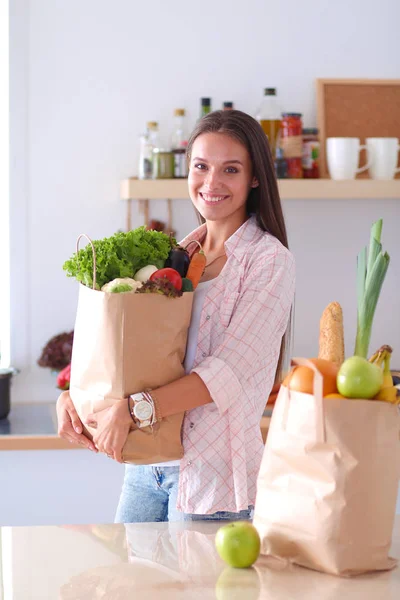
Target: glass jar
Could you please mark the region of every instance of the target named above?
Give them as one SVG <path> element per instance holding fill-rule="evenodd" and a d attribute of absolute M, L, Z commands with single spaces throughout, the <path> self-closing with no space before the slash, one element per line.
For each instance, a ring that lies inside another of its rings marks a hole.
<path fill-rule="evenodd" d="M 284 179 L 288 178 L 288 172 L 287 161 L 284 157 L 282 148 L 278 147 L 276 150 L 276 157 L 274 162 L 275 170 L 276 175 L 277 179 Z"/>
<path fill-rule="evenodd" d="M 305 128 L 303 131 L 303 151 L 302 155 L 303 175 L 304 178 L 319 178 L 319 151 L 320 145 L 318 139 L 318 128 Z"/>
<path fill-rule="evenodd" d="M 303 142 L 302 133 L 302 115 L 299 113 L 282 113 L 281 128 L 281 135 L 280 144 L 283 150 L 284 156 L 287 162 L 288 174 L 288 178 L 302 178 L 303 174 L 302 163 L 302 146 Z"/>
<path fill-rule="evenodd" d="M 153 179 L 169 179 L 174 177 L 174 155 L 171 151 L 159 148 L 155 148 L 153 151 Z"/>

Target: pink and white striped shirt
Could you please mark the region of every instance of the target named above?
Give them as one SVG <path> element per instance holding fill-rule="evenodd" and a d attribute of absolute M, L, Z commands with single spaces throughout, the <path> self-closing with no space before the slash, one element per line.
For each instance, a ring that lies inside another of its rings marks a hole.
<path fill-rule="evenodd" d="M 196 354 L 192 371 L 201 376 L 214 402 L 186 412 L 183 428 L 184 456 L 181 460 L 177 509 L 187 513 L 209 514 L 219 511 L 237 512 L 255 504 L 256 482 L 263 451 L 260 422 L 274 379 L 282 337 L 286 329 L 294 296 L 295 278 L 294 257 L 276 238 L 260 229 L 253 215 L 225 242 L 227 260 L 220 274 L 209 287 L 206 294 L 200 321 Z M 195 230 L 180 243 L 185 246 L 190 240 L 202 241 L 206 233 L 205 224 Z M 193 244 L 189 247 L 193 252 L 196 248 Z"/>

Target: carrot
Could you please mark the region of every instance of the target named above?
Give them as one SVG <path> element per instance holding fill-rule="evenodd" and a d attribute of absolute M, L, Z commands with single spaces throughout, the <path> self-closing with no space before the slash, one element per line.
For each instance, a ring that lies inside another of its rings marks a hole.
<path fill-rule="evenodd" d="M 204 272 L 207 260 L 206 261 L 206 256 L 202 248 L 200 243 L 198 243 L 200 250 L 194 253 L 191 258 L 186 276 L 192 283 L 195 290 Z"/>

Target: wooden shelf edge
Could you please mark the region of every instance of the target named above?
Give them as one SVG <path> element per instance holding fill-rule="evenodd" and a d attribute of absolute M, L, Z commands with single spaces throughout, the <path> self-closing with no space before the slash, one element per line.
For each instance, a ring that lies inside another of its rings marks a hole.
<path fill-rule="evenodd" d="M 329 179 L 317 179 L 313 180 L 278 180 L 280 193 L 282 200 L 319 199 L 317 200 L 334 199 L 400 199 L 400 179 L 384 181 L 364 179 L 336 181 Z M 189 199 L 186 179 L 144 180 L 139 180 L 134 177 L 121 181 L 120 195 L 123 200 L 156 199 Z"/>
<path fill-rule="evenodd" d="M 62 450 L 83 449 L 82 446 L 73 444 L 55 435 L 0 435 L 0 451 L 33 450 Z"/>

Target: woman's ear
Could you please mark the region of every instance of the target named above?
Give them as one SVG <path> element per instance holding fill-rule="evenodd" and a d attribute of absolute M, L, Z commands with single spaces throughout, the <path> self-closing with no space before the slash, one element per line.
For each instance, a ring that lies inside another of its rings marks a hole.
<path fill-rule="evenodd" d="M 251 187 L 254 188 L 258 187 L 259 185 L 259 184 L 258 180 L 254 177 L 252 181 Z"/>

